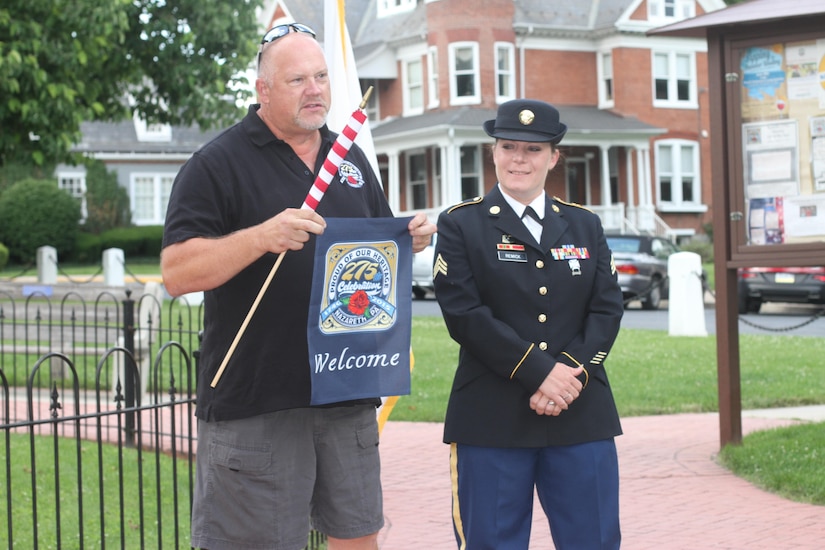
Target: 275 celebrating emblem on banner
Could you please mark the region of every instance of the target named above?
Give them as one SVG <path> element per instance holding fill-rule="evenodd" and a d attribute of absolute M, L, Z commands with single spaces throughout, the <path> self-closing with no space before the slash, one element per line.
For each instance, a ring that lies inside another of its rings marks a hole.
<path fill-rule="evenodd" d="M 398 265 L 398 244 L 392 241 L 377 243 L 337 243 L 329 248 L 325 258 L 324 294 L 321 304 L 319 328 L 322 333 L 331 334 L 352 331 L 376 331 L 387 330 L 395 324 L 397 307 L 397 292 L 396 285 Z"/>

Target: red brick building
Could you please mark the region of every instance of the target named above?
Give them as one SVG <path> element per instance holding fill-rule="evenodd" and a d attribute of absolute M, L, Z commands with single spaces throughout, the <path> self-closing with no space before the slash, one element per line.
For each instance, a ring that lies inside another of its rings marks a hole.
<path fill-rule="evenodd" d="M 678 237 L 701 233 L 709 220 L 711 194 L 706 43 L 700 39 L 647 36 L 648 30 L 726 6 L 722 0 L 485 0 L 346 0 L 346 17 L 362 87 L 373 85 L 376 90 L 369 106 L 370 126 L 387 195 L 397 213 L 426 210 L 434 219 L 439 211 L 461 200 L 486 193 L 497 182 L 487 148 L 491 142 L 480 123 L 495 116 L 498 103 L 525 96 L 556 104 L 569 130 L 562 144 L 564 162 L 549 175 L 546 191 L 563 199 L 586 205 L 600 214 L 607 229 L 658 233 Z M 323 1 L 269 0 L 262 13 L 262 26 L 294 20 L 313 26 L 323 42 Z"/>

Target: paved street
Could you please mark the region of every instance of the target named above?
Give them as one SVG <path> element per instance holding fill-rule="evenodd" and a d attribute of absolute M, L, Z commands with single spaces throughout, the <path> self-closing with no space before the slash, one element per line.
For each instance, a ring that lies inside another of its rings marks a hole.
<path fill-rule="evenodd" d="M 790 336 L 802 336 L 825 337 L 825 315 L 821 315 L 823 308 L 814 306 L 791 304 L 770 304 L 764 304 L 759 314 L 749 314 L 740 316 L 739 327 L 740 334 L 774 334 Z M 631 303 L 623 316 L 622 327 L 632 329 L 669 330 L 669 312 L 667 308 L 667 301 L 663 301 L 661 309 L 654 311 L 640 310 L 639 303 Z M 441 316 L 440 310 L 436 301 L 431 294 L 423 300 L 413 300 L 413 316 Z M 705 329 L 708 334 L 715 334 L 715 318 L 716 312 L 710 297 L 705 303 Z M 818 312 L 821 316 L 815 318 Z"/>

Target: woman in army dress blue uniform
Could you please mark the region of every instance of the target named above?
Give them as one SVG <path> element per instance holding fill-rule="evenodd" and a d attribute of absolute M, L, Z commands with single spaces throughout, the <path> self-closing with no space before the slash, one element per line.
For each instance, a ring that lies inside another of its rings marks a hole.
<path fill-rule="evenodd" d="M 526 549 L 529 543 L 534 489 L 548 518 L 555 545 L 560 550 L 619 549 L 618 466 L 614 438 L 622 432 L 604 363 L 618 333 L 624 307 L 611 254 L 598 216 L 588 210 L 545 195 L 546 174 L 559 162 L 558 144 L 567 130 L 554 106 L 538 100 L 513 100 L 500 105 L 496 119 L 485 122 L 484 129 L 494 139 L 493 156 L 498 183 L 486 196 L 456 205 L 440 215 L 434 265 L 434 287 L 450 336 L 460 344 L 459 360 L 445 418 L 444 442 L 451 444 L 454 528 L 459 549 Z"/>

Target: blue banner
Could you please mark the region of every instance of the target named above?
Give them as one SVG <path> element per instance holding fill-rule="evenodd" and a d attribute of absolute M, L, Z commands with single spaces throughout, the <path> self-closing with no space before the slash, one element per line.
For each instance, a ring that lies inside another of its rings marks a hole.
<path fill-rule="evenodd" d="M 311 382 L 311 405 L 320 405 L 356 399 L 410 394 L 410 356 L 412 268 L 412 240 L 407 228 L 410 218 L 326 218 L 327 228 L 317 239 L 308 325 L 308 336 Z"/>

